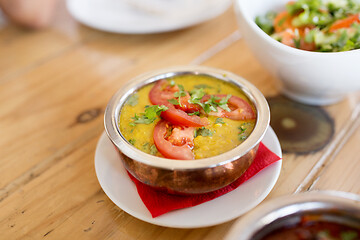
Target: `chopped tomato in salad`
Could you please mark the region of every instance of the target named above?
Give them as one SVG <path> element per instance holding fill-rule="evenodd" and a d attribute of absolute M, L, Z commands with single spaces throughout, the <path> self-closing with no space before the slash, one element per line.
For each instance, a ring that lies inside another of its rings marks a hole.
<path fill-rule="evenodd" d="M 297 1 L 291 1 L 286 4 L 286 10 L 277 13 L 273 12 L 269 12 L 265 15 L 256 17 L 255 21 L 259 27 L 272 37 L 282 43 L 291 47 L 309 51 L 330 52 L 346 51 L 360 48 L 360 5 L 359 1 L 351 0 L 344 1 L 336 0 L 331 1 L 313 0 L 299 0 Z"/>
<path fill-rule="evenodd" d="M 120 122 L 126 122 L 120 125 L 121 131 L 130 144 L 148 153 L 166 158 L 188 160 L 216 155 L 229 150 L 244 141 L 255 127 L 256 114 L 251 104 L 240 96 L 244 96 L 241 90 L 228 83 L 223 83 L 219 80 L 203 80 L 201 84 L 197 85 L 189 81 L 181 81 L 181 77 L 177 77 L 175 82 L 172 78 L 159 80 L 150 88 L 144 87 L 149 90 L 139 90 L 139 95 L 132 94 L 121 111 Z M 151 140 L 149 137 L 151 130 Z"/>

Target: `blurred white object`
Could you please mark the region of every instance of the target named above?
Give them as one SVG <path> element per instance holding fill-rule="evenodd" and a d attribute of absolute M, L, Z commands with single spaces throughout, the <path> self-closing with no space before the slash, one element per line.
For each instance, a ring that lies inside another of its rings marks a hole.
<path fill-rule="evenodd" d="M 175 30 L 187 27 L 206 21 L 219 15 L 229 8 L 232 2 L 231 0 L 67 0 L 67 7 L 74 18 L 86 25 L 97 29 L 117 33 L 140 34 L 163 32 Z"/>
<path fill-rule="evenodd" d="M 235 0 L 235 8 L 241 33 L 249 46 L 259 60 L 279 81 L 278 85 L 284 94 L 293 99 L 307 104 L 316 105 L 325 105 L 335 103 L 343 99 L 348 93 L 360 90 L 360 69 L 359 64 L 360 54 L 360 50 L 355 50 L 344 52 L 327 53 L 304 51 L 287 46 L 275 40 L 268 35 L 256 25 L 255 20 L 256 16 L 264 15 L 271 10 L 276 11 L 283 10 L 286 3 L 290 0 Z"/>

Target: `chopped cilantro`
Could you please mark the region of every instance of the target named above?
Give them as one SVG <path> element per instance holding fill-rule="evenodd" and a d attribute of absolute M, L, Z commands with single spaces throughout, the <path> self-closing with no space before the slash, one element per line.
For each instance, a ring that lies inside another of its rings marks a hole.
<path fill-rule="evenodd" d="M 198 88 L 200 89 L 195 89 L 190 92 L 190 98 L 189 103 L 197 104 L 199 105 L 204 109 L 205 113 L 209 113 L 212 111 L 217 112 L 217 107 L 219 107 L 227 111 L 231 111 L 228 106 L 227 102 L 231 96 L 230 94 L 223 98 L 220 98 L 213 95 L 211 95 L 209 99 L 205 102 L 201 102 L 201 99 L 204 97 L 205 93 L 203 88 Z"/>
<path fill-rule="evenodd" d="M 217 112 L 217 107 L 219 107 L 229 112 L 231 111 L 229 108 L 227 102 L 231 96 L 230 94 L 223 98 L 221 98 L 217 97 L 213 95 L 212 94 L 209 100 L 205 102 L 203 107 L 205 112 L 208 113 L 211 111 L 213 111 Z"/>
<path fill-rule="evenodd" d="M 239 135 L 239 140 L 245 140 L 247 137 L 245 135 L 241 135 L 240 137 Z"/>
<path fill-rule="evenodd" d="M 135 144 L 135 139 L 129 139 L 128 142 L 133 145 Z"/>
<path fill-rule="evenodd" d="M 272 34 L 274 31 L 273 21 L 276 15 L 276 13 L 274 12 L 269 12 L 264 16 L 260 16 L 256 17 L 255 22 L 256 24 L 268 34 Z"/>
<path fill-rule="evenodd" d="M 190 98 L 189 103 L 198 104 L 200 105 L 201 104 L 201 100 L 205 94 L 204 89 L 202 88 L 197 88 L 199 89 L 195 89 L 190 92 Z"/>
<path fill-rule="evenodd" d="M 156 105 L 152 105 L 145 108 L 145 113 L 140 113 L 142 114 L 138 115 L 135 113 L 135 116 L 131 118 L 135 120 L 129 124 L 132 126 L 135 126 L 135 124 L 149 124 L 155 121 L 162 111 L 166 111 L 168 109 L 166 106 L 162 105 L 160 106 Z"/>
<path fill-rule="evenodd" d="M 213 95 L 211 95 L 209 100 L 208 100 L 204 103 L 202 105 L 203 108 L 206 113 L 208 113 L 212 111 L 213 111 L 217 112 L 217 108 L 218 104 L 217 100 L 219 100 L 219 98 Z"/>
<path fill-rule="evenodd" d="M 300 39 L 296 38 L 293 39 L 293 40 L 295 48 L 301 49 L 300 48 Z"/>
<path fill-rule="evenodd" d="M 136 94 L 131 95 L 128 100 L 127 103 L 128 105 L 133 106 L 137 105 L 138 104 L 138 100 L 139 98 L 138 94 L 134 93 Z"/>
<path fill-rule="evenodd" d="M 194 88 L 198 89 L 202 88 L 203 89 L 210 88 L 214 88 L 206 84 L 197 84 L 199 85 L 195 85 Z"/>
<path fill-rule="evenodd" d="M 220 100 L 218 104 L 219 107 L 229 112 L 231 111 L 227 104 L 229 99 L 230 99 L 232 95 L 230 94 L 228 94 L 228 95 Z"/>
<path fill-rule="evenodd" d="M 143 150 L 146 150 L 150 144 L 151 143 L 145 142 L 147 143 L 143 144 L 143 147 L 142 145 Z"/>
<path fill-rule="evenodd" d="M 179 104 L 178 100 L 174 99 L 168 99 L 168 102 L 174 105 L 179 105 L 180 103 Z"/>
<path fill-rule="evenodd" d="M 195 137 L 194 135 L 195 139 L 197 136 L 201 136 L 205 137 L 209 136 L 213 136 L 213 135 L 215 131 L 212 131 L 206 128 L 202 127 L 203 128 L 200 128 L 196 130 L 195 131 Z"/>
<path fill-rule="evenodd" d="M 188 113 L 189 116 L 195 115 L 199 116 L 200 114 L 200 112 L 198 111 L 192 113 Z"/>
<path fill-rule="evenodd" d="M 186 91 L 184 89 L 183 85 L 178 84 L 177 86 L 179 87 L 179 91 L 175 92 L 174 95 L 175 98 L 178 98 L 178 103 L 180 106 L 181 108 L 181 99 L 180 101 L 181 97 L 187 96 L 186 95 Z"/>
<path fill-rule="evenodd" d="M 155 118 L 160 115 L 160 114 L 162 111 L 166 111 L 168 108 L 166 106 L 162 105 L 161 106 L 155 105 L 154 105 L 147 107 L 145 110 L 145 117 L 149 119 L 151 119 Z"/>
<path fill-rule="evenodd" d="M 246 130 L 247 129 L 244 125 L 243 123 L 238 129 L 240 130 L 240 133 L 244 133 Z"/>
<path fill-rule="evenodd" d="M 243 123 L 242 126 L 241 124 L 239 128 L 238 126 L 239 131 L 238 136 L 239 136 L 239 140 L 241 140 L 241 141 L 246 139 L 247 137 L 245 134 L 245 133 L 247 129 L 245 126 L 246 124 L 247 126 L 247 123 Z"/>
<path fill-rule="evenodd" d="M 146 118 L 144 114 L 138 115 L 135 113 L 134 117 L 131 118 L 135 120 L 129 124 L 132 126 L 136 126 L 133 124 L 149 124 L 153 122 L 157 118 L 152 118 L 150 119 Z"/>
<path fill-rule="evenodd" d="M 153 143 L 150 147 L 150 154 L 152 155 L 156 155 L 158 151 L 155 145 Z"/>
<path fill-rule="evenodd" d="M 150 142 L 145 142 L 147 143 L 143 144 L 142 149 L 147 152 L 151 154 L 151 155 L 155 155 L 159 152 L 158 151 L 155 145 L 153 144 L 148 143 Z"/>
<path fill-rule="evenodd" d="M 225 123 L 222 118 L 218 118 L 215 120 L 215 124 L 225 124 Z"/>
<path fill-rule="evenodd" d="M 357 232 L 353 231 L 344 231 L 346 232 L 341 232 L 341 234 L 340 235 L 342 240 L 353 240 L 358 239 L 359 236 L 358 236 Z"/>

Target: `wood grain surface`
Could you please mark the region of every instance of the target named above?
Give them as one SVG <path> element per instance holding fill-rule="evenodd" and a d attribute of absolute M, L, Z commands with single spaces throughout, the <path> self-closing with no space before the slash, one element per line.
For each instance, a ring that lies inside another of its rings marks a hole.
<path fill-rule="evenodd" d="M 105 33 L 83 26 L 71 18 L 63 4 L 59 8 L 54 24 L 49 29 L 38 31 L 25 30 L 7 22 L 0 25 L 0 231 L 0 239 L 184 239 L 188 240 L 203 239 L 223 239 L 235 220 L 217 226 L 194 229 L 178 229 L 155 226 L 132 217 L 112 203 L 102 190 L 96 177 L 94 166 L 94 154 L 97 142 L 103 131 L 103 113 L 109 99 L 122 85 L 137 75 L 150 70 L 177 65 L 198 64 L 229 70 L 246 78 L 261 90 L 265 96 L 279 95 L 275 81 L 253 56 L 238 31 L 233 10 L 229 9 L 226 13 L 205 23 L 186 29 L 167 33 L 148 35 L 129 35 Z M 358 94 L 353 94 L 342 102 L 324 108 L 335 123 L 335 135 L 323 150 L 308 154 L 284 154 L 281 175 L 273 190 L 265 201 L 277 196 L 317 189 L 347 191 L 360 194 L 360 157 L 359 153 L 360 131 L 360 99 Z"/>

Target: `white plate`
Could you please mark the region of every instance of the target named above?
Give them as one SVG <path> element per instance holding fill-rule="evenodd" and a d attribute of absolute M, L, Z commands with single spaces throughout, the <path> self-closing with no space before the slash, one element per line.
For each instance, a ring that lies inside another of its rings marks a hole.
<path fill-rule="evenodd" d="M 157 225 L 178 228 L 192 228 L 205 227 L 223 223 L 231 220 L 247 212 L 259 204 L 269 193 L 274 186 L 279 176 L 282 163 L 282 159 L 269 166 L 231 192 L 212 200 L 193 207 L 172 211 L 158 217 L 153 218 L 143 203 L 138 194 L 135 185 L 130 179 L 125 169 L 122 164 L 117 151 L 104 132 L 97 145 L 95 156 L 95 167 L 97 176 L 101 186 L 106 194 L 116 205 L 129 214 L 144 221 Z M 269 128 L 263 140 L 263 142 L 269 149 L 280 157 L 282 157 L 281 147 L 277 137 L 272 129 Z"/>
<path fill-rule="evenodd" d="M 67 0 L 67 7 L 71 15 L 76 19 L 87 26 L 106 31 L 118 33 L 138 34 L 155 33 L 175 30 L 187 27 L 206 21 L 219 15 L 229 8 L 232 2 L 231 0 L 141 0 Z"/>

